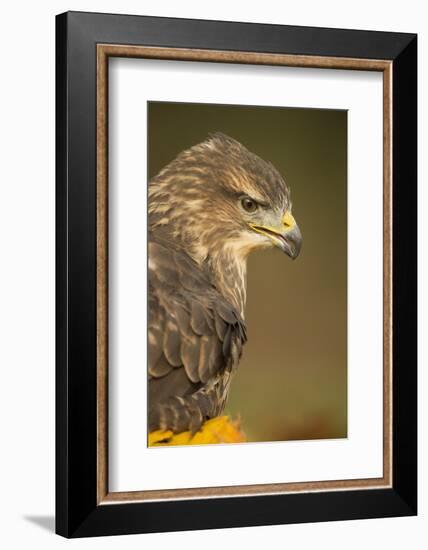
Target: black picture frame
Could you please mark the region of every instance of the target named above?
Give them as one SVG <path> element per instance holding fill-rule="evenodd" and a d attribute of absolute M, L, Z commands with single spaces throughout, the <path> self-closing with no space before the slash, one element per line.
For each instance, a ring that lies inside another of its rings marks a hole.
<path fill-rule="evenodd" d="M 340 520 L 415 515 L 417 511 L 417 190 L 417 35 L 410 34 L 209 21 L 72 12 L 56 16 L 56 373 L 56 533 L 66 537 L 76 537 Z M 97 504 L 97 354 L 96 277 L 97 267 L 96 182 L 97 162 L 96 47 L 99 43 L 161 47 L 339 57 L 392 61 L 392 176 L 393 180 L 392 273 L 393 366 L 392 387 L 393 417 L 393 479 L 391 488 L 329 491 L 201 499 Z"/>

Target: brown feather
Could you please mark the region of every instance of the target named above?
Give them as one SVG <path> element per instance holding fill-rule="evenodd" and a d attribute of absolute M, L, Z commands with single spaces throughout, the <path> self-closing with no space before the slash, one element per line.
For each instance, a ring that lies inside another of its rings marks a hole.
<path fill-rule="evenodd" d="M 219 314 L 215 310 L 214 315 L 215 327 L 218 337 L 222 342 L 224 339 L 224 337 L 227 329 L 227 325 L 225 321 L 221 318 Z"/>
<path fill-rule="evenodd" d="M 231 325 L 229 325 L 226 332 L 223 342 L 223 346 L 222 348 L 224 357 L 228 357 L 230 354 L 231 343 L 232 335 L 232 330 L 233 330 Z"/>
<path fill-rule="evenodd" d="M 148 333 L 148 343 L 147 341 L 148 348 L 148 359 L 149 365 L 155 365 L 159 359 L 162 353 L 162 334 L 160 329 L 155 327 L 150 327 Z"/>
<path fill-rule="evenodd" d="M 202 383 L 206 383 L 210 379 L 211 375 L 209 368 L 209 361 L 215 339 L 211 335 L 211 337 L 205 335 L 201 337 L 200 342 L 200 349 L 199 364 L 198 368 L 199 378 Z"/>
<path fill-rule="evenodd" d="M 168 320 L 166 324 L 165 329 L 163 341 L 163 351 L 168 361 L 172 366 L 177 367 L 182 366 L 181 351 L 181 340 L 178 328 L 172 320 Z"/>
<path fill-rule="evenodd" d="M 182 338 L 181 345 L 181 356 L 186 373 L 190 380 L 195 383 L 200 381 L 198 369 L 199 367 L 200 339 L 196 335 L 190 338 L 186 337 Z"/>
<path fill-rule="evenodd" d="M 211 342 L 212 344 L 208 361 L 208 369 L 211 376 L 213 376 L 218 372 L 222 371 L 224 366 L 224 359 L 222 351 L 222 344 L 220 340 L 213 338 Z"/>
<path fill-rule="evenodd" d="M 230 324 L 235 324 L 237 320 L 237 316 L 234 309 L 230 306 L 223 300 L 219 300 L 216 304 L 216 310 L 223 319 L 225 321 Z"/>
<path fill-rule="evenodd" d="M 199 335 L 208 335 L 212 334 L 212 328 L 213 330 L 212 322 L 209 316 L 208 311 L 199 301 L 193 300 L 191 306 L 191 326 L 195 333 Z"/>
<path fill-rule="evenodd" d="M 162 377 L 169 373 L 173 368 L 171 364 L 167 360 L 163 353 L 155 363 L 149 365 L 149 374 L 154 377 Z"/>

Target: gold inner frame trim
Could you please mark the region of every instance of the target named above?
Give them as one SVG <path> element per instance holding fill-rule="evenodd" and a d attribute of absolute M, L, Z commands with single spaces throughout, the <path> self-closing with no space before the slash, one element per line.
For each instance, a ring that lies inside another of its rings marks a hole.
<path fill-rule="evenodd" d="M 97 51 L 97 503 L 102 506 L 112 503 L 230 497 L 286 493 L 386 488 L 392 486 L 392 414 L 393 410 L 392 395 L 392 75 L 393 65 L 392 61 L 330 57 L 176 48 L 97 44 Z M 109 57 L 120 57 L 228 63 L 374 71 L 383 72 L 383 476 L 379 478 L 245 485 L 235 486 L 117 492 L 109 492 L 108 485 L 108 61 Z"/>

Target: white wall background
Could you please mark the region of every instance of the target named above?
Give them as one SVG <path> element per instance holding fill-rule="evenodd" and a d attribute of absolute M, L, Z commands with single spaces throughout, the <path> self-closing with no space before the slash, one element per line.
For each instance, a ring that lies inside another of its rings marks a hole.
<path fill-rule="evenodd" d="M 76 548 L 138 548 L 144 545 L 156 548 L 229 548 L 234 545 L 264 547 L 355 549 L 380 545 L 390 550 L 408 547 L 415 549 L 425 548 L 428 529 L 427 502 L 428 488 L 425 470 L 420 471 L 420 517 L 412 518 L 268 527 L 79 540 L 70 542 L 53 535 L 54 487 L 54 15 L 67 10 L 79 10 L 301 25 L 413 32 L 419 32 L 420 98 L 425 84 L 428 22 L 422 1 L 409 0 L 405 3 L 391 0 L 345 2 L 338 0 L 302 0 L 290 3 L 267 0 L 251 3 L 247 0 L 204 2 L 197 0 L 120 1 L 106 0 L 41 2 L 9 2 L 3 5 L 0 21 L 1 58 L 0 113 L 0 362 L 2 373 L 0 392 L 0 544 L 3 548 L 58 548 L 71 544 Z M 420 464 L 426 462 L 426 442 L 422 437 L 428 408 L 421 398 L 428 391 L 423 365 L 425 293 L 420 289 Z M 420 104 L 420 230 L 426 229 L 422 214 L 428 208 L 426 191 L 422 187 L 425 173 L 423 160 L 426 109 Z M 426 276 L 424 264 L 425 257 L 420 258 L 420 282 Z M 421 233 L 419 247 L 421 254 L 425 243 L 425 235 Z"/>

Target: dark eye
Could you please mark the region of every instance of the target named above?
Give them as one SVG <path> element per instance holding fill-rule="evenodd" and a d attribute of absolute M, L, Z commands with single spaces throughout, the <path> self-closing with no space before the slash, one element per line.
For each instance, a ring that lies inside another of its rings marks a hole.
<path fill-rule="evenodd" d="M 252 199 L 248 197 L 245 197 L 241 199 L 241 204 L 244 210 L 250 213 L 251 213 L 255 212 L 258 208 L 258 206 L 257 202 Z"/>

